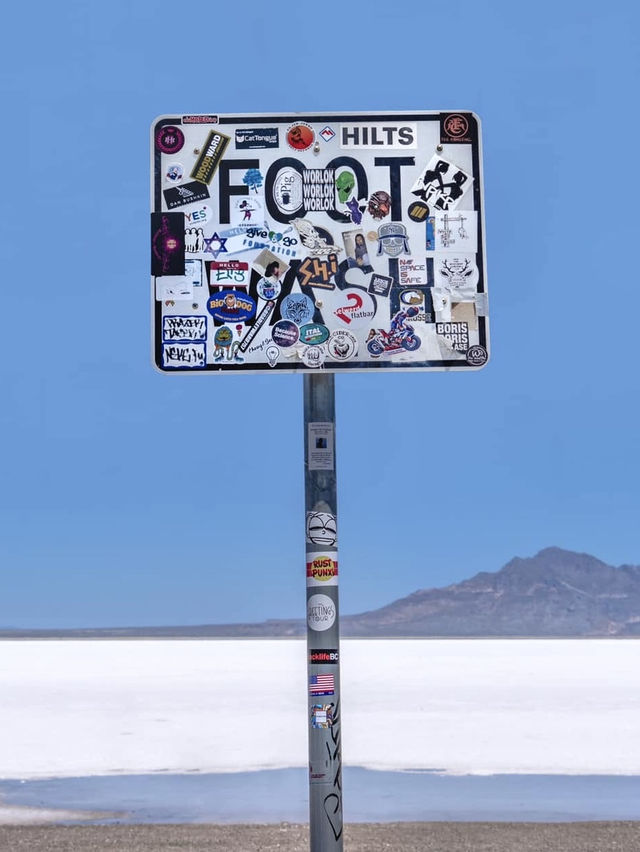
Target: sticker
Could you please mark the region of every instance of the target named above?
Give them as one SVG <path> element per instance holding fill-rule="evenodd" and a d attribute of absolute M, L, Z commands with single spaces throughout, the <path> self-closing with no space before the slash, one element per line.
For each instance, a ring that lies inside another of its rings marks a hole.
<path fill-rule="evenodd" d="M 330 585 L 338 585 L 338 562 L 332 556 L 324 554 L 317 555 L 308 554 L 309 559 L 306 564 L 307 586 Z"/>
<path fill-rule="evenodd" d="M 359 229 L 343 232 L 342 235 L 347 259 L 350 267 L 361 267 L 370 266 L 370 261 L 366 242 L 363 231 Z"/>
<path fill-rule="evenodd" d="M 182 117 L 182 124 L 218 124 L 219 121 L 218 116 L 212 115 L 187 115 Z"/>
<path fill-rule="evenodd" d="M 307 543 L 329 547 L 333 547 L 337 541 L 337 521 L 335 516 L 329 513 L 319 512 L 307 512 L 306 519 L 306 539 Z"/>
<path fill-rule="evenodd" d="M 436 333 L 447 341 L 449 346 L 453 351 L 466 352 L 469 348 L 469 330 L 467 322 L 437 322 L 435 325 Z"/>
<path fill-rule="evenodd" d="M 436 322 L 447 322 L 451 321 L 451 306 L 452 300 L 449 292 L 435 288 L 431 288 L 431 293 L 434 311 L 436 315 Z"/>
<path fill-rule="evenodd" d="M 172 154 L 176 153 L 182 149 L 185 140 L 183 132 L 178 127 L 172 126 L 165 126 L 158 129 L 155 136 L 156 148 L 166 154 Z"/>
<path fill-rule="evenodd" d="M 300 172 L 293 168 L 287 166 L 279 170 L 275 178 L 273 188 L 273 199 L 280 212 L 289 215 L 298 211 L 302 206 L 303 199 L 302 192 L 302 176 Z"/>
<path fill-rule="evenodd" d="M 286 139 L 289 146 L 295 150 L 300 151 L 308 150 L 313 144 L 315 140 L 315 132 L 311 126 L 303 122 L 299 122 L 289 126 L 286 133 Z"/>
<path fill-rule="evenodd" d="M 333 304 L 338 306 L 333 310 L 333 314 L 339 321 L 350 329 L 360 328 L 369 325 L 375 314 L 375 304 L 372 298 L 366 291 L 361 289 L 352 288 L 336 292 L 337 299 Z"/>
<path fill-rule="evenodd" d="M 333 665 L 339 664 L 339 649 L 323 649 L 313 650 L 314 649 L 308 651 L 308 661 L 310 664 Z"/>
<path fill-rule="evenodd" d="M 221 238 L 216 231 L 210 238 L 204 238 L 204 253 L 211 253 L 216 260 L 220 253 L 227 252 L 225 245 L 228 238 Z"/>
<path fill-rule="evenodd" d="M 467 363 L 471 366 L 482 366 L 487 362 L 488 358 L 487 350 L 482 345 L 473 345 L 468 351 L 466 357 Z"/>
<path fill-rule="evenodd" d="M 268 301 L 257 316 L 250 330 L 240 343 L 239 350 L 242 352 L 246 352 L 251 343 L 256 337 L 263 326 L 268 320 L 275 307 L 276 303 L 275 301 Z"/>
<path fill-rule="evenodd" d="M 253 168 L 248 170 L 243 177 L 243 183 L 246 185 L 256 193 L 257 193 L 259 188 L 261 188 L 263 183 L 263 177 L 259 169 Z"/>
<path fill-rule="evenodd" d="M 469 121 L 465 115 L 458 113 L 453 113 L 440 116 L 440 140 L 441 144 L 456 143 L 471 143 L 472 139 L 469 130 Z"/>
<path fill-rule="evenodd" d="M 246 228 L 257 226 L 264 227 L 264 209 L 263 200 L 258 196 L 247 197 L 237 198 L 232 202 L 230 210 L 230 223 L 231 227 Z"/>
<path fill-rule="evenodd" d="M 268 277 L 265 277 L 260 279 L 257 285 L 257 292 L 261 299 L 268 300 L 276 299 L 280 295 L 281 289 L 281 284 L 273 274 Z"/>
<path fill-rule="evenodd" d="M 262 283 L 262 288 L 265 295 L 260 294 L 262 298 L 271 299 L 275 299 L 280 294 L 281 286 L 280 282 L 288 270 L 289 265 L 274 255 L 269 249 L 265 249 L 257 255 L 252 264 L 253 268 L 263 277 L 258 286 Z M 266 293 L 271 286 L 277 293 L 273 296 L 267 296 Z"/>
<path fill-rule="evenodd" d="M 430 211 L 428 205 L 418 200 L 410 205 L 407 212 L 410 219 L 416 222 L 422 222 L 426 221 Z"/>
<path fill-rule="evenodd" d="M 479 278 L 479 274 L 474 255 L 446 255 L 437 256 L 434 263 L 436 286 L 451 293 L 452 301 L 474 301 Z"/>
<path fill-rule="evenodd" d="M 168 343 L 180 340 L 197 341 L 204 342 L 207 338 L 207 320 L 206 316 L 196 316 L 166 315 L 162 317 L 162 333 L 163 341 Z"/>
<path fill-rule="evenodd" d="M 280 349 L 274 344 L 270 344 L 266 349 L 265 353 L 270 367 L 274 368 L 278 360 L 280 353 Z"/>
<path fill-rule="evenodd" d="M 334 441 L 333 432 L 334 424 L 330 422 L 315 422 L 308 424 L 308 457 L 307 461 L 309 470 L 334 470 Z M 317 351 L 321 347 L 308 347 L 313 351 Z"/>
<path fill-rule="evenodd" d="M 241 129 L 235 131 L 235 146 L 237 150 L 252 149 L 275 148 L 279 147 L 279 128 L 251 128 L 249 129 Z"/>
<path fill-rule="evenodd" d="M 205 243 L 204 232 L 202 228 L 187 228 L 185 231 L 185 253 L 199 253 L 203 251 Z"/>
<path fill-rule="evenodd" d="M 390 214 L 392 201 L 391 197 L 386 191 L 378 191 L 373 193 L 368 202 L 368 212 L 375 220 L 381 220 Z"/>
<path fill-rule="evenodd" d="M 335 168 L 319 168 L 317 169 L 304 169 L 302 176 L 302 189 L 305 212 L 330 212 L 335 210 L 335 195 L 336 187 Z"/>
<path fill-rule="evenodd" d="M 212 211 L 210 207 L 206 205 L 204 205 L 198 209 L 184 213 L 186 222 L 190 225 L 203 225 L 209 222 L 212 217 Z"/>
<path fill-rule="evenodd" d="M 391 257 L 396 257 L 402 254 L 410 254 L 406 227 L 402 223 L 392 222 L 379 226 L 378 231 L 378 248 L 377 255 L 386 254 Z"/>
<path fill-rule="evenodd" d="M 331 280 L 338 270 L 338 259 L 336 254 L 330 254 L 326 260 L 317 258 L 305 258 L 298 268 L 296 275 L 301 286 L 311 285 L 312 286 L 331 290 L 335 289 L 335 282 Z"/>
<path fill-rule="evenodd" d="M 271 334 L 273 340 L 279 347 L 286 348 L 295 345 L 299 339 L 299 330 L 296 324 L 288 320 L 282 320 L 274 324 Z"/>
<path fill-rule="evenodd" d="M 452 213 L 438 213 L 433 217 L 429 217 L 428 224 L 432 219 L 432 249 L 445 252 L 459 252 L 473 254 L 477 251 L 477 212 L 463 210 Z"/>
<path fill-rule="evenodd" d="M 217 329 L 214 338 L 213 362 L 218 362 L 222 360 L 226 357 L 226 361 L 232 361 L 241 363 L 245 360 L 237 355 L 240 345 L 239 341 L 233 341 L 233 330 L 226 326 L 223 326 Z"/>
<path fill-rule="evenodd" d="M 421 345 L 421 339 L 415 334 L 414 327 L 405 320 L 416 318 L 419 314 L 419 310 L 415 305 L 396 313 L 391 321 L 390 331 L 388 332 L 383 329 L 371 329 L 366 342 L 367 350 L 372 357 L 376 358 L 382 355 L 389 357 L 406 351 L 410 352 L 418 350 Z"/>
<path fill-rule="evenodd" d="M 473 181 L 470 175 L 449 161 L 434 154 L 421 175 L 412 187 L 411 192 L 436 210 L 450 210 L 456 207 L 463 196 L 471 186 Z"/>
<path fill-rule="evenodd" d="M 322 696 L 330 696 L 335 694 L 335 677 L 333 673 L 309 675 L 309 694 L 311 697 Z"/>
<path fill-rule="evenodd" d="M 350 171 L 346 170 L 341 172 L 335 180 L 335 188 L 338 192 L 338 196 L 340 203 L 346 203 L 349 199 L 356 185 L 356 180 L 354 174 Z"/>
<path fill-rule="evenodd" d="M 198 182 L 209 184 L 213 177 L 228 145 L 231 140 L 229 137 L 217 131 L 210 131 L 210 132 L 202 148 L 202 152 L 198 158 L 191 173 L 191 177 Z"/>
<path fill-rule="evenodd" d="M 299 334 L 301 343 L 306 345 L 315 346 L 323 343 L 329 338 L 329 331 L 326 326 L 316 323 L 310 323 L 301 327 Z"/>
<path fill-rule="evenodd" d="M 368 292 L 375 296 L 384 297 L 388 297 L 391 288 L 393 284 L 393 278 L 375 273 L 371 275 L 371 277 L 368 289 Z"/>
<path fill-rule="evenodd" d="M 249 279 L 249 264 L 245 262 L 234 260 L 228 260 L 226 261 L 215 261 L 207 262 L 207 266 L 209 271 L 209 282 L 210 288 L 218 286 L 217 288 L 228 286 L 228 282 L 240 286 L 247 286 Z"/>
<path fill-rule="evenodd" d="M 358 345 L 356 337 L 348 331 L 344 330 L 337 330 L 332 332 L 329 338 L 327 346 L 329 355 L 335 360 L 340 361 L 346 361 L 356 356 Z"/>
<path fill-rule="evenodd" d="M 200 183 L 194 181 L 164 190 L 163 193 L 168 210 L 205 200 L 210 197 L 208 187 Z"/>
<path fill-rule="evenodd" d="M 365 209 L 366 205 L 360 205 L 358 201 L 354 197 L 348 201 L 346 205 L 349 211 L 350 216 L 353 223 L 357 225 L 362 222 L 362 215 Z"/>
<path fill-rule="evenodd" d="M 238 291 L 224 290 L 211 296 L 207 303 L 207 309 L 216 320 L 224 322 L 243 322 L 250 319 L 254 316 L 256 309 L 256 304 L 253 298 L 245 294 Z"/>
<path fill-rule="evenodd" d="M 162 366 L 165 368 L 204 368 L 206 365 L 206 344 L 202 343 L 182 343 L 179 342 L 171 344 L 163 344 L 162 349 Z"/>
<path fill-rule="evenodd" d="M 158 276 L 168 276 L 175 275 L 184 276 L 185 266 L 184 214 L 180 213 L 151 213 L 151 243 L 152 247 L 151 268 L 151 274 Z"/>
<path fill-rule="evenodd" d="M 290 233 L 295 233 L 293 226 L 289 226 L 282 232 L 267 229 L 258 227 L 247 228 L 244 232 L 246 236 L 242 241 L 242 248 L 232 248 L 232 253 L 238 251 L 247 250 L 253 248 L 258 248 L 267 247 L 274 251 L 286 256 L 295 257 L 298 253 L 296 247 L 300 241 L 294 236 L 289 236 Z"/>
<path fill-rule="evenodd" d="M 283 299 L 280 310 L 282 318 L 290 320 L 294 322 L 299 326 L 305 325 L 312 320 L 315 310 L 315 305 L 309 297 L 301 293 L 291 293 Z"/>
<path fill-rule="evenodd" d="M 417 125 L 413 123 L 407 123 L 402 125 L 390 123 L 386 124 L 366 124 L 342 125 L 340 129 L 340 147 L 348 149 L 375 149 L 394 148 L 415 149 L 417 145 Z"/>
<path fill-rule="evenodd" d="M 310 629 L 320 632 L 330 629 L 336 621 L 336 607 L 331 598 L 323 594 L 315 594 L 310 596 L 307 602 L 307 622 Z"/>
<path fill-rule="evenodd" d="M 185 272 L 184 276 L 169 276 L 156 278 L 156 298 L 160 300 L 190 300 L 194 297 L 193 288 L 197 288 L 202 287 L 202 262 L 199 260 L 185 259 Z"/>
<path fill-rule="evenodd" d="M 315 256 L 323 256 L 337 253 L 342 251 L 342 248 L 334 245 L 332 236 L 328 231 L 313 224 L 308 220 L 303 218 L 299 218 L 292 221 L 300 237 L 301 242 L 304 247 L 308 249 L 310 255 Z"/>
<path fill-rule="evenodd" d="M 410 305 L 422 305 L 424 302 L 424 294 L 417 290 L 409 289 L 401 292 L 400 296 L 400 300 L 403 304 Z"/>
<path fill-rule="evenodd" d="M 426 260 L 419 261 L 412 258 L 400 258 L 398 261 L 398 267 L 399 285 L 403 287 L 408 286 L 427 286 L 428 282 L 427 267 Z"/>
<path fill-rule="evenodd" d="M 318 368 L 323 365 L 327 355 L 327 347 L 321 344 L 320 345 L 306 346 L 301 352 L 300 357 L 305 365 L 311 368 Z"/>
<path fill-rule="evenodd" d="M 327 125 L 320 131 L 319 135 L 325 142 L 329 142 L 335 138 L 336 134 L 334 130 L 328 125 Z"/>
<path fill-rule="evenodd" d="M 311 728 L 325 730 L 331 728 L 334 723 L 334 703 L 328 704 L 313 704 L 310 709 L 311 711 Z M 311 780 L 317 781 L 321 778 L 325 778 L 328 773 L 319 773 L 311 774 Z"/>
<path fill-rule="evenodd" d="M 184 174 L 184 170 L 182 164 L 178 163 L 172 163 L 167 166 L 165 174 L 165 178 L 168 182 L 172 183 L 176 183 L 181 180 Z"/>

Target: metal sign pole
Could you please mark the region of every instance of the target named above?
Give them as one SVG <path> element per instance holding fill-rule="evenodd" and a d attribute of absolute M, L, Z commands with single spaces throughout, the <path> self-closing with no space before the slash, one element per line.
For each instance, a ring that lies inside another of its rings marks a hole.
<path fill-rule="evenodd" d="M 304 413 L 307 613 L 310 833 L 310 852 L 342 852 L 343 844 L 341 730 L 340 697 L 337 519 L 337 498 L 335 452 L 335 400 L 334 377 L 332 373 L 319 372 L 304 375 Z"/>

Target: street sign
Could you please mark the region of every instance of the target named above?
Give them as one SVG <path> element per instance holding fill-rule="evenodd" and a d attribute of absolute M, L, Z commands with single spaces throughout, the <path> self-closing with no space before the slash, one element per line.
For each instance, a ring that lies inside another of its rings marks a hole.
<path fill-rule="evenodd" d="M 489 340 L 484 238 L 480 122 L 472 112 L 454 111 L 263 115 L 175 115 L 159 117 L 152 125 L 151 258 L 155 366 L 163 372 L 296 372 L 384 370 L 465 370 L 481 368 L 488 360 Z"/>

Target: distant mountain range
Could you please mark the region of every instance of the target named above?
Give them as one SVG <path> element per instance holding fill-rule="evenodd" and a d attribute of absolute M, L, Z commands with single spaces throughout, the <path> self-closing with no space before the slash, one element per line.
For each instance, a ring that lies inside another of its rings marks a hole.
<path fill-rule="evenodd" d="M 372 637 L 591 636 L 640 636 L 640 566 L 610 566 L 592 556 L 550 547 L 529 558 L 514 558 L 497 572 L 482 572 L 465 581 L 442 588 L 419 590 L 382 608 L 356 615 L 340 616 L 341 634 L 345 637 Z M 49 637 L 106 638 L 149 636 L 156 637 L 293 637 L 306 635 L 305 619 L 282 619 L 258 623 L 160 627 L 57 630 L 0 630 L 0 637 Z"/>

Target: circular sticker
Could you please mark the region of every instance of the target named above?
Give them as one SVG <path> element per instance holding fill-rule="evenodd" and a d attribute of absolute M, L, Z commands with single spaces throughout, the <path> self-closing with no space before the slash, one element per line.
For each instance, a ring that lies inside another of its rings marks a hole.
<path fill-rule="evenodd" d="M 307 603 L 307 621 L 309 628 L 315 631 L 325 631 L 332 627 L 335 622 L 336 616 L 336 607 L 331 598 L 323 594 L 314 594 L 309 597 Z"/>
<path fill-rule="evenodd" d="M 418 201 L 411 204 L 408 209 L 408 215 L 411 220 L 418 222 L 425 222 L 430 213 L 428 205 L 420 201 Z"/>
<path fill-rule="evenodd" d="M 174 154 L 181 150 L 185 141 L 183 132 L 178 127 L 172 126 L 166 126 L 160 128 L 157 132 L 155 137 L 156 147 L 162 152 L 168 154 Z"/>
<path fill-rule="evenodd" d="M 261 278 L 257 285 L 257 292 L 260 297 L 266 300 L 274 300 L 280 295 L 281 289 L 281 284 L 277 279 L 267 278 Z"/>
<path fill-rule="evenodd" d="M 275 178 L 273 188 L 273 198 L 279 210 L 286 214 L 293 214 L 301 208 L 303 201 L 302 176 L 299 171 L 291 167 L 284 167 L 278 171 Z"/>
<path fill-rule="evenodd" d="M 469 125 L 466 117 L 460 114 L 451 114 L 446 119 L 444 123 L 444 128 L 447 134 L 454 138 L 464 137 L 467 134 Z"/>
<path fill-rule="evenodd" d="M 299 331 L 298 327 L 294 322 L 287 320 L 281 320 L 274 325 L 272 331 L 272 338 L 275 344 L 283 348 L 292 346 L 298 342 L 299 336 Z"/>
<path fill-rule="evenodd" d="M 323 343 L 329 338 L 329 330 L 323 325 L 316 323 L 309 323 L 300 328 L 300 342 L 307 345 L 318 345 Z"/>
<path fill-rule="evenodd" d="M 291 293 L 283 299 L 281 306 L 281 315 L 283 319 L 290 320 L 300 327 L 312 321 L 315 310 L 315 306 L 311 298 L 301 293 Z"/>
<path fill-rule="evenodd" d="M 311 368 L 318 368 L 323 365 L 327 355 L 327 347 L 321 344 L 319 345 L 310 345 L 305 347 L 300 356 L 305 365 Z"/>
<path fill-rule="evenodd" d="M 487 350 L 482 345 L 474 345 L 467 350 L 466 357 L 467 363 L 471 366 L 482 366 L 487 362 L 488 358 Z"/>
<path fill-rule="evenodd" d="M 304 151 L 310 149 L 315 140 L 315 132 L 311 126 L 303 122 L 299 122 L 292 125 L 287 129 L 286 138 L 290 147 L 298 151 Z"/>
<path fill-rule="evenodd" d="M 172 163 L 167 166 L 167 168 L 165 176 L 167 181 L 170 182 L 175 183 L 182 179 L 184 174 L 184 170 L 182 164 L 178 163 Z"/>
<path fill-rule="evenodd" d="M 350 359 L 356 354 L 358 346 L 356 337 L 348 331 L 344 330 L 337 330 L 331 333 L 328 343 L 328 353 L 334 359 L 340 361 L 345 361 Z"/>

